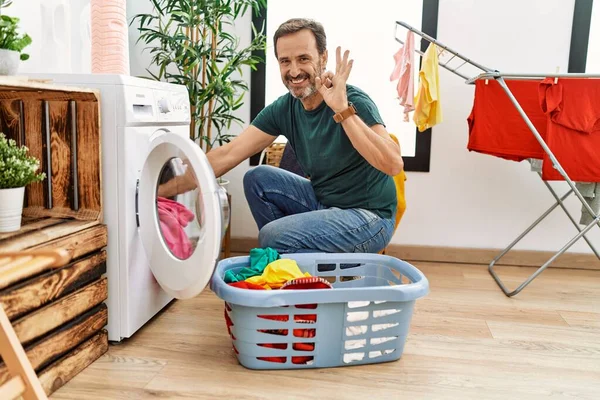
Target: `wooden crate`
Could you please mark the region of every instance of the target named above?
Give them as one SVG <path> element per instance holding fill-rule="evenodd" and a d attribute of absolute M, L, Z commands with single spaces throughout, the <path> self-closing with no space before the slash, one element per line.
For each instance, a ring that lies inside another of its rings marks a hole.
<path fill-rule="evenodd" d="M 106 260 L 107 230 L 102 221 L 102 200 L 99 92 L 83 88 L 63 87 L 41 82 L 0 78 L 0 130 L 20 144 L 27 145 L 31 154 L 39 158 L 47 179 L 26 187 L 22 227 L 18 232 L 0 233 L 0 254 L 8 252 L 49 249 L 66 249 L 72 258 L 68 264 L 55 269 L 13 268 L 0 275 L 0 301 L 40 380 L 45 391 L 49 396 L 108 350 L 108 338 L 106 330 L 108 311 L 104 302 L 107 297 Z M 4 365 L 0 363 L 0 383 L 5 381 L 8 375 Z"/>

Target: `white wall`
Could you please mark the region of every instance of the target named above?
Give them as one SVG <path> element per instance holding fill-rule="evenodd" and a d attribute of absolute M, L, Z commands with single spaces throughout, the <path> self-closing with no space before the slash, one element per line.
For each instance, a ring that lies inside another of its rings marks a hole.
<path fill-rule="evenodd" d="M 551 195 L 535 173 L 530 172 L 528 164 L 511 162 L 466 151 L 468 130 L 466 122 L 473 100 L 473 87 L 465 85 L 461 79 L 441 69 L 442 103 L 445 121 L 433 129 L 431 173 L 408 173 L 407 190 L 408 210 L 392 242 L 398 244 L 485 248 L 500 248 L 508 244 L 547 208 L 554 202 Z M 440 6 L 438 38 L 447 45 L 481 63 L 497 69 L 516 72 L 554 72 L 558 65 L 562 71 L 567 71 L 573 4 L 573 0 L 505 0 L 502 7 L 489 0 L 442 0 Z M 521 249 L 542 250 L 557 250 L 577 232 L 561 210 L 557 210 L 516 247 Z M 232 181 L 229 191 L 233 194 L 232 236 L 237 237 L 256 237 L 257 230 L 243 195 L 242 182 L 243 174 L 250 168 L 244 163 L 225 176 Z M 143 74 L 145 66 L 139 53 L 141 44 L 135 47 L 135 27 L 131 27 L 130 45 L 132 74 Z M 235 25 L 236 32 L 249 41 L 250 15 Z M 572 196 L 567 203 L 572 214 L 579 220 L 580 204 Z M 144 6 L 137 1 L 128 5 L 128 16 L 141 11 Z M 367 62 L 388 62 L 390 54 L 374 54 Z M 585 242 L 579 241 L 570 250 L 578 252 L 590 252 Z M 248 101 L 237 114 L 249 121 L 249 106 Z M 595 243 L 600 243 L 600 236 L 595 228 L 591 236 Z M 552 185 L 563 190 L 566 185 L 561 182 Z M 249 70 L 244 70 L 244 77 L 249 80 Z M 348 29 L 355 31 L 359 26 L 349 25 Z M 357 75 L 353 78 L 358 81 L 366 77 Z M 280 83 L 278 75 L 272 78 Z M 402 19 L 402 14 L 393 18 Z"/>
<path fill-rule="evenodd" d="M 593 3 L 588 48 L 586 68 L 586 73 L 600 73 L 600 3 L 598 0 Z"/>
<path fill-rule="evenodd" d="M 8 7 L 2 10 L 3 14 L 20 18 L 19 32 L 29 34 L 32 38 L 32 44 L 23 50 L 30 55 L 30 59 L 21 63 L 18 74 L 37 73 L 89 73 L 91 69 L 91 40 L 89 28 L 90 0 L 16 0 Z"/>

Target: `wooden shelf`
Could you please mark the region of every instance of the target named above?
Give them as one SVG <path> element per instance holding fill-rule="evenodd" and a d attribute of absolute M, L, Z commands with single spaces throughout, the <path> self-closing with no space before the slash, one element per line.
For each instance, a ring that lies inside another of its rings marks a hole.
<path fill-rule="evenodd" d="M 21 230 L 14 232 L 0 233 L 0 303 L 10 322 L 48 396 L 108 350 L 108 338 L 105 328 L 108 320 L 106 263 L 107 228 L 102 222 L 101 142 L 99 92 L 91 89 L 59 86 L 50 83 L 17 78 L 0 78 L 0 130 L 19 144 L 27 146 L 31 155 L 39 159 L 47 178 L 42 182 L 31 184 L 26 187 Z M 55 249 L 61 249 L 68 261 L 58 266 L 50 266 L 40 257 L 31 257 L 31 252 L 46 252 Z M 0 363 L 0 385 L 10 378 L 4 365 Z"/>

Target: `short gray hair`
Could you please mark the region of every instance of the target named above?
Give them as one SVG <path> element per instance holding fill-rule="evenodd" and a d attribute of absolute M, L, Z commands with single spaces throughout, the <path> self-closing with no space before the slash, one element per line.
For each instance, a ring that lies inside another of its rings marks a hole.
<path fill-rule="evenodd" d="M 315 36 L 318 53 L 321 56 L 325 51 L 327 46 L 326 41 L 326 35 L 322 24 L 312 19 L 298 18 L 293 18 L 281 24 L 273 36 L 273 40 L 275 55 L 277 58 L 277 41 L 279 38 L 289 34 L 295 33 L 303 29 L 309 29 L 313 34 Z"/>

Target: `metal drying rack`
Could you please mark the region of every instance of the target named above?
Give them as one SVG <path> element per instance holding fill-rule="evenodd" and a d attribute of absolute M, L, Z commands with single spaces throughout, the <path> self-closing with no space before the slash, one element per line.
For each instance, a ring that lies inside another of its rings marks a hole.
<path fill-rule="evenodd" d="M 558 171 L 568 184 L 570 188 L 564 195 L 560 196 L 555 191 L 546 181 L 542 180 L 555 199 L 555 203 L 548 209 L 511 243 L 492 260 L 488 267 L 489 272 L 506 296 L 511 297 L 519 293 L 560 256 L 565 252 L 578 240 L 583 237 L 600 261 L 600 253 L 585 234 L 594 226 L 600 227 L 600 215 L 595 213 L 554 155 L 521 106 L 505 82 L 504 78 L 519 79 L 571 78 L 600 78 L 600 74 L 572 73 L 539 74 L 525 73 L 504 73 L 484 66 L 464 56 L 423 32 L 401 21 L 396 21 L 395 38 L 398 43 L 405 44 L 397 35 L 399 26 L 406 28 L 444 51 L 453 55 L 447 62 L 437 62 L 440 66 L 465 80 L 466 84 L 474 84 L 477 80 L 486 79 L 495 79 L 505 92 L 541 146 L 552 162 L 554 168 Z M 511 291 L 506 287 L 494 269 L 498 261 L 507 253 L 536 226 L 558 206 L 564 211 L 577 230 L 577 234 L 571 239 L 557 252 L 553 255 L 531 275 L 515 289 Z M 591 222 L 582 229 L 565 207 L 563 200 L 574 193 L 581 202 L 583 207 L 593 217 Z M 472 76 L 468 76 L 458 70 L 468 65 L 473 66 L 478 73 Z M 458 67 L 453 68 L 448 64 L 456 58 L 463 61 Z M 415 51 L 423 57 L 424 53 L 415 47 Z"/>

